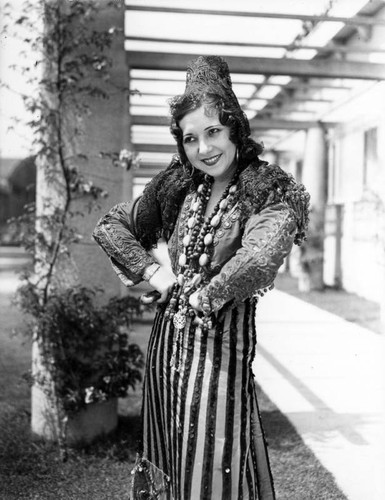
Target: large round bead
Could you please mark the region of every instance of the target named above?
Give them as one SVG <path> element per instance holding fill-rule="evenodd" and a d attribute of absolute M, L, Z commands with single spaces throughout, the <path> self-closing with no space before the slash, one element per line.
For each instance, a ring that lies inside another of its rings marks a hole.
<path fill-rule="evenodd" d="M 212 219 L 210 223 L 213 228 L 214 226 L 214 228 L 218 226 L 220 222 L 220 217 L 217 213 L 217 215 L 215 215 Z"/>
<path fill-rule="evenodd" d="M 195 217 L 190 217 L 187 222 L 187 224 L 190 229 L 194 227 L 196 225 L 197 221 Z"/>
<path fill-rule="evenodd" d="M 205 253 L 203 253 L 199 258 L 199 265 L 202 267 L 206 266 L 208 264 L 209 258 L 207 254 Z"/>
<path fill-rule="evenodd" d="M 224 211 L 224 209 L 225 211 L 228 205 L 228 201 L 227 199 L 223 199 L 220 203 L 219 205 L 220 209 Z"/>
<path fill-rule="evenodd" d="M 199 274 L 195 274 L 192 279 L 191 281 L 191 285 L 194 287 L 198 286 L 200 283 L 202 279 L 202 276 Z"/>
<path fill-rule="evenodd" d="M 199 208 L 200 204 L 199 201 L 196 201 L 192 206 L 192 210 L 195 212 L 197 212 Z"/>
<path fill-rule="evenodd" d="M 182 287 L 183 287 L 185 280 L 184 275 L 181 273 L 179 273 L 177 278 L 178 284 Z"/>
<path fill-rule="evenodd" d="M 236 185 L 232 185 L 229 190 L 229 193 L 233 194 L 237 191 L 237 187 Z"/>
<path fill-rule="evenodd" d="M 213 235 L 211 233 L 207 233 L 209 234 L 206 234 L 204 238 L 204 242 L 205 246 L 208 246 L 212 244 L 213 240 Z"/>
<path fill-rule="evenodd" d="M 181 254 L 178 261 L 180 266 L 185 266 L 187 261 L 187 259 L 186 254 Z"/>
<path fill-rule="evenodd" d="M 191 236 L 188 234 L 184 236 L 183 241 L 183 245 L 184 247 L 188 247 L 188 244 L 189 246 L 191 240 Z"/>
<path fill-rule="evenodd" d="M 199 193 L 202 193 L 204 186 L 203 184 L 200 184 L 197 189 L 198 194 Z"/>

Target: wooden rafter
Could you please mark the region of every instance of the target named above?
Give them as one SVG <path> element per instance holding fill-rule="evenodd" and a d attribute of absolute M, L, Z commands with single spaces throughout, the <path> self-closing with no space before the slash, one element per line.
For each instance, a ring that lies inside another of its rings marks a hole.
<path fill-rule="evenodd" d="M 278 96 L 273 100 L 277 103 L 279 103 L 286 104 L 288 101 L 293 102 L 313 102 L 332 103 L 333 101 L 332 99 L 320 98 L 311 95 L 305 96 L 307 95 L 300 95 L 294 94 L 292 95 Z M 283 86 L 283 90 L 285 89 Z"/>
<path fill-rule="evenodd" d="M 135 151 L 142 152 L 168 153 L 172 154 L 176 153 L 176 145 L 158 144 L 153 144 L 155 143 L 150 144 L 144 143 L 135 143 L 137 144 L 133 144 Z"/>
<path fill-rule="evenodd" d="M 166 100 L 167 102 L 167 98 L 171 98 L 175 96 L 173 94 L 160 92 L 159 93 L 155 92 L 142 92 L 138 91 L 137 95 L 139 96 L 148 97 L 164 97 Z M 267 99 L 260 97 L 256 97 L 252 99 L 265 101 Z M 238 96 L 239 99 L 246 99 L 246 97 L 240 97 Z"/>
<path fill-rule="evenodd" d="M 329 103 L 334 101 L 331 99 L 320 98 L 309 95 L 298 95 L 294 94 L 286 97 L 291 102 L 320 102 Z M 172 98 L 173 94 L 160 92 L 161 93 L 151 92 L 141 92 L 139 91 L 137 95 L 141 97 L 164 97 L 166 102 L 168 98 Z M 267 99 L 263 97 L 254 96 L 250 99 L 255 100 L 266 101 Z M 283 98 L 278 98 L 274 100 L 277 102 L 283 102 L 286 100 Z M 240 99 L 248 99 L 245 97 L 237 97 Z M 283 89 L 286 87 L 282 84 Z"/>
<path fill-rule="evenodd" d="M 332 52 L 341 53 L 361 53 L 365 54 L 378 53 L 385 53 L 385 49 L 377 46 L 373 47 L 367 46 L 350 46 L 331 43 L 324 46 L 308 45 L 284 44 L 262 43 L 241 42 L 217 41 L 205 40 L 204 45 L 214 45 L 238 47 L 271 48 L 276 49 L 295 50 L 302 49 L 315 50 L 321 53 L 328 53 Z M 189 39 L 161 38 L 134 36 L 130 36 L 125 38 L 128 41 L 139 41 L 143 42 L 187 44 L 191 45 L 203 43 L 198 39 L 193 40 Z"/>
<path fill-rule="evenodd" d="M 312 109 L 301 109 L 291 104 L 287 104 L 285 103 L 281 105 L 275 101 L 271 101 L 271 102 L 268 108 L 261 109 L 261 113 L 265 113 L 288 112 L 298 112 L 310 114 L 315 114 L 319 111 Z"/>
<path fill-rule="evenodd" d="M 356 26 L 362 25 L 364 26 L 385 25 L 385 19 L 381 19 L 367 16 L 357 16 L 350 18 L 348 17 L 321 15 L 292 14 L 284 13 L 256 12 L 221 10 L 208 9 L 188 8 L 160 7 L 152 6 L 126 6 L 126 10 L 129 11 L 173 13 L 187 14 L 210 15 L 240 17 L 278 19 L 323 22 L 336 22 Z"/>
<path fill-rule="evenodd" d="M 302 130 L 317 127 L 320 123 L 314 120 L 292 120 L 282 119 L 260 118 L 254 118 L 250 120 L 250 127 L 252 131 L 257 130 L 289 130 L 293 131 L 298 130 Z M 323 124 L 327 127 L 333 126 L 332 122 Z"/>
<path fill-rule="evenodd" d="M 338 61 L 327 59 L 305 60 L 287 59 L 261 58 L 226 56 L 231 73 L 262 74 L 267 76 L 280 75 L 314 78 L 338 78 L 376 80 L 385 80 L 385 65 L 381 64 L 350 61 Z M 185 70 L 189 61 L 196 58 L 199 54 L 164 53 L 158 52 L 135 52 L 126 52 L 127 62 L 130 68 L 161 70 Z"/>
<path fill-rule="evenodd" d="M 141 163 L 139 169 L 135 170 L 135 178 L 139 177 L 143 178 L 144 177 L 153 177 L 167 166 L 167 163 L 158 166 L 160 167 L 154 169 L 154 165 L 151 164 Z"/>
<path fill-rule="evenodd" d="M 271 129 L 282 130 L 291 130 L 306 129 L 317 126 L 319 123 L 315 121 L 297 121 L 280 119 L 276 120 L 272 119 L 266 119 L 252 118 L 250 122 L 251 129 L 267 130 Z M 133 115 L 131 118 L 131 124 L 134 125 L 163 126 L 169 126 L 169 117 L 159 116 Z M 333 126 L 329 122 L 326 126 Z M 135 145 L 137 151 L 139 145 Z M 169 148 L 173 146 L 168 146 Z"/>
<path fill-rule="evenodd" d="M 332 82 L 328 83 L 318 84 L 311 81 L 304 83 L 301 79 L 297 82 L 292 82 L 288 84 L 284 85 L 276 83 L 269 81 L 268 86 L 275 86 L 284 87 L 287 89 L 301 89 L 305 90 L 314 89 L 322 89 L 329 88 L 339 90 L 348 90 L 352 87 L 348 85 L 336 85 Z M 155 70 L 151 76 L 143 76 L 139 78 L 135 78 L 135 81 L 139 81 L 166 82 L 185 82 L 185 76 L 181 76 L 180 78 L 160 78 L 156 74 Z M 243 81 L 239 82 L 237 79 L 237 74 L 232 72 L 232 80 L 233 84 L 237 83 L 259 85 L 252 81 L 248 82 Z"/>
<path fill-rule="evenodd" d="M 335 90 L 351 90 L 352 87 L 349 85 L 337 85 L 333 83 L 316 83 L 311 80 L 305 83 L 300 80 L 300 81 L 284 85 L 284 89 L 301 90 L 305 91 L 314 90 L 330 89 Z M 269 81 L 268 85 L 278 85 L 270 82 Z"/>
<path fill-rule="evenodd" d="M 169 125 L 170 121 L 170 118 L 166 116 L 158 116 L 150 115 L 152 116 L 140 115 L 132 115 L 131 118 L 131 125 L 137 125 L 158 126 Z"/>

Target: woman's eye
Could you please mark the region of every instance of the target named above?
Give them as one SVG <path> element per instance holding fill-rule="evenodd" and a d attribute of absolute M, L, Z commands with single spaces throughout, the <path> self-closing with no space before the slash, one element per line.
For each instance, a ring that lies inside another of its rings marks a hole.
<path fill-rule="evenodd" d="M 209 130 L 209 135 L 213 135 L 221 131 L 220 130 L 219 128 L 214 128 Z"/>
<path fill-rule="evenodd" d="M 188 136 L 183 139 L 183 143 L 186 144 L 190 143 L 194 141 L 194 138 L 192 136 Z"/>

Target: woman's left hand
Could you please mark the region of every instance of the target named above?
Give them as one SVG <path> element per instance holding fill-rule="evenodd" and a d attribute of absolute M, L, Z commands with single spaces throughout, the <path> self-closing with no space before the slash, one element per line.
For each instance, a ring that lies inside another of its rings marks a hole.
<path fill-rule="evenodd" d="M 197 312 L 202 312 L 202 309 L 200 305 L 199 298 L 199 291 L 195 291 L 195 292 L 191 294 L 189 298 L 189 302 L 192 308 Z"/>

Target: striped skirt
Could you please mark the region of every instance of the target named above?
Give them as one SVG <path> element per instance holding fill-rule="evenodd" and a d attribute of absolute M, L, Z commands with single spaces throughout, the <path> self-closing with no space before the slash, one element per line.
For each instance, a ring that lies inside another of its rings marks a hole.
<path fill-rule="evenodd" d="M 172 324 L 164 320 L 163 311 L 158 309 L 149 343 L 143 399 L 143 456 L 169 477 L 170 486 L 161 498 L 170 500 L 271 500 L 275 498 L 265 442 L 261 426 L 254 380 L 251 365 L 255 351 L 256 338 L 254 321 L 255 305 L 248 300 L 239 306 L 220 311 L 215 327 L 205 334 L 189 320 L 182 335 L 178 337 Z"/>

